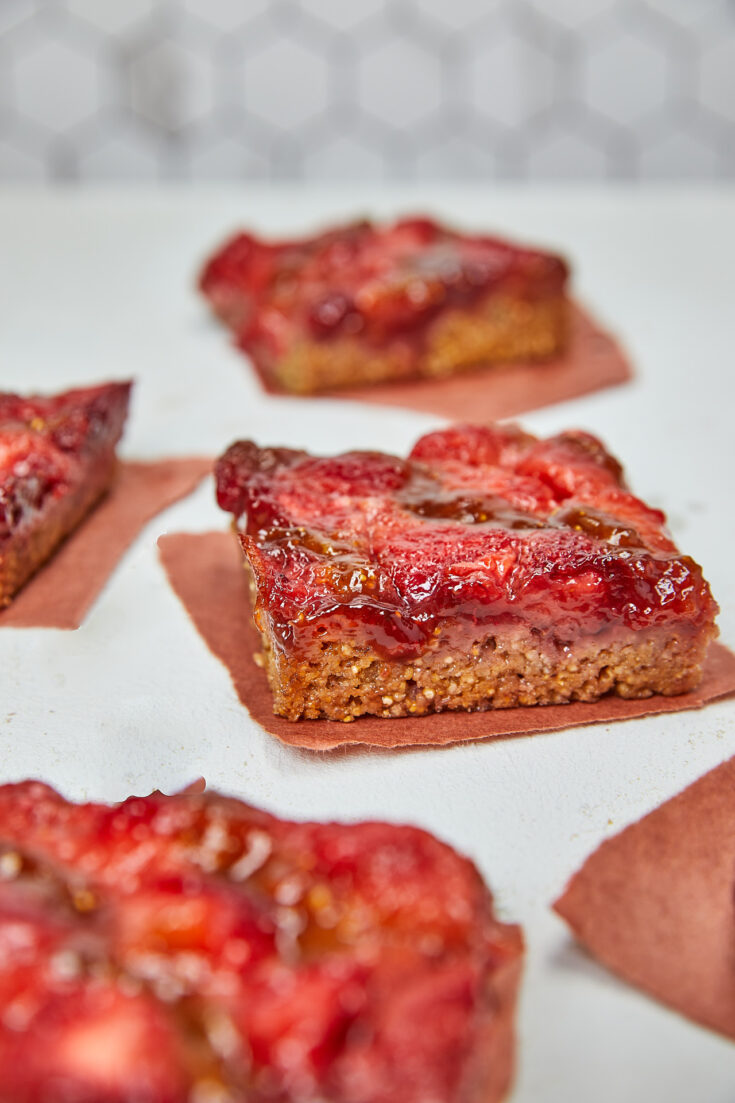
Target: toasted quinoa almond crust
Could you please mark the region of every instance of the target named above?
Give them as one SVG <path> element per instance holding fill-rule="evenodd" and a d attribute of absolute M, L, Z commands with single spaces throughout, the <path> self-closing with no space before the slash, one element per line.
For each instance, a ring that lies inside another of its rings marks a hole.
<path fill-rule="evenodd" d="M 353 224 L 304 240 L 266 243 L 248 234 L 238 234 L 211 258 L 200 276 L 200 287 L 267 381 L 299 393 L 423 376 L 438 377 L 497 362 L 547 358 L 563 350 L 569 309 L 565 296 L 568 268 L 560 258 L 488 237 L 459 234 L 427 219 L 413 218 L 382 227 L 366 222 Z"/>
<path fill-rule="evenodd" d="M 110 487 L 116 468 L 115 447 L 121 435 L 129 401 L 130 383 L 116 383 L 66 392 L 52 397 L 28 397 L 0 393 L 0 607 L 4 607 L 91 510 Z"/>
<path fill-rule="evenodd" d="M 619 639 L 615 631 L 573 641 L 545 643 L 529 634 L 513 630 L 466 639 L 466 630 L 457 631 L 460 642 L 451 641 L 451 628 L 447 640 L 435 639 L 420 657 L 409 663 L 388 659 L 373 649 L 322 639 L 312 655 L 287 656 L 263 633 L 263 660 L 273 694 L 275 713 L 291 720 L 325 718 L 347 722 L 365 714 L 396 718 L 452 710 L 476 711 L 497 708 L 595 701 L 610 691 L 624 698 L 645 698 L 655 694 L 670 696 L 687 692 L 699 683 L 709 637 L 683 638 L 666 636 L 658 629 Z"/>
<path fill-rule="evenodd" d="M 507 1090 L 513 1070 L 515 1006 L 523 952 L 522 931 L 495 918 L 491 896 L 473 864 L 423 830 L 380 823 L 337 824 L 288 822 L 216 793 L 153 794 L 117 805 L 73 804 L 39 782 L 0 786 L 0 1097 L 10 1103 L 37 1103 L 64 1100 L 167 1103 L 427 1103 L 499 1103 Z"/>
<path fill-rule="evenodd" d="M 233 444 L 216 465 L 218 501 L 233 517 L 252 574 L 255 623 L 261 633 L 275 711 L 284 717 L 350 720 L 363 714 L 397 717 L 451 709 L 471 710 L 595 700 L 607 692 L 628 698 L 683 693 L 697 685 L 709 642 L 714 638 L 717 607 L 697 563 L 679 553 L 666 530 L 663 514 L 646 506 L 626 489 L 620 465 L 592 435 L 574 431 L 541 441 L 513 426 L 458 426 L 418 440 L 407 461 L 379 453 L 350 453 L 325 459 L 287 449 L 260 449 L 249 441 Z"/>
<path fill-rule="evenodd" d="M 274 357 L 267 344 L 253 343 L 248 350 L 265 379 L 274 380 L 288 391 L 305 394 L 360 384 L 396 381 L 417 376 L 439 378 L 483 366 L 489 362 L 540 359 L 554 355 L 563 347 L 567 326 L 568 302 L 562 297 L 535 302 L 523 302 L 492 294 L 473 310 L 452 310 L 444 313 L 428 326 L 418 361 L 415 344 L 399 337 L 391 340 L 380 350 L 355 337 L 342 337 L 326 342 L 304 340 L 295 344 L 282 358 Z"/>

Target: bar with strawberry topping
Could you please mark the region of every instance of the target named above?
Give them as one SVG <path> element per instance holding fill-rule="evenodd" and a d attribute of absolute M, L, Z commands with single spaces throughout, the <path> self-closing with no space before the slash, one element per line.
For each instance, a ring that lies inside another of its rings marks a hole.
<path fill-rule="evenodd" d="M 484 235 L 461 234 L 427 218 L 407 218 L 383 227 L 363 220 L 304 239 L 268 242 L 246 232 L 235 235 L 204 265 L 199 282 L 214 311 L 232 329 L 241 348 L 249 354 L 266 381 L 293 392 L 308 393 L 344 386 L 417 377 L 441 377 L 496 362 L 547 358 L 562 351 L 567 324 L 567 264 L 557 256 Z"/>
<path fill-rule="evenodd" d="M 423 830 L 379 823 L 333 824 L 288 822 L 216 793 L 153 794 L 114 805 L 72 804 L 40 782 L 0 786 L 0 1097 L 13 1103 L 65 1100 L 92 1103 L 422 1103 L 497 1103 L 506 1092 L 512 1072 L 514 1010 L 522 956 L 521 930 L 496 920 L 490 894 L 473 864 Z"/>
<path fill-rule="evenodd" d="M 255 620 L 262 638 L 275 712 L 294 721 L 302 717 L 350 720 L 365 714 L 396 718 L 449 709 L 479 709 L 595 700 L 607 692 L 630 698 L 683 693 L 697 685 L 709 642 L 714 636 L 717 607 L 699 566 L 675 548 L 661 512 L 650 508 L 627 489 L 620 465 L 594 436 L 577 430 L 541 440 L 514 426 L 457 426 L 421 437 L 406 459 L 368 451 L 323 458 L 284 448 L 260 448 L 250 441 L 234 443 L 216 464 L 218 504 L 232 515 L 252 578 Z"/>
<path fill-rule="evenodd" d="M 131 384 L 124 382 L 77 389 L 51 396 L 24 396 L 0 392 L 0 608 L 8 604 L 19 589 L 53 553 L 65 537 L 74 530 L 109 488 L 116 470 L 115 448 L 120 438 L 127 413 Z"/>

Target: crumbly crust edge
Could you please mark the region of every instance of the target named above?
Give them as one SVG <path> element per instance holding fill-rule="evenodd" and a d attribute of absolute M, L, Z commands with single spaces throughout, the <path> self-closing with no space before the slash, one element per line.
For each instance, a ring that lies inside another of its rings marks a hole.
<path fill-rule="evenodd" d="M 456 623 L 434 638 L 418 659 L 389 659 L 370 646 L 324 636 L 304 648 L 285 650 L 277 641 L 261 609 L 262 661 L 273 693 L 275 713 L 290 720 L 323 718 L 348 722 L 365 715 L 398 718 L 452 710 L 472 711 L 594 701 L 609 693 L 628 699 L 678 695 L 694 689 L 701 679 L 707 647 L 718 631 L 711 622 L 694 631 L 684 626 L 633 630 L 615 625 L 594 635 L 563 642 L 525 626 L 506 628 L 479 625 L 468 635 L 468 627 Z"/>
<path fill-rule="evenodd" d="M 52 502 L 0 545 L 0 609 L 5 608 L 19 591 L 56 551 L 63 541 L 69 536 L 109 490 L 117 470 L 117 461 L 112 448 L 108 456 L 95 456 L 94 463 L 86 465 L 82 481 L 61 498 Z"/>
<path fill-rule="evenodd" d="M 568 326 L 568 302 L 563 294 L 533 301 L 494 293 L 473 309 L 452 309 L 444 311 L 428 326 L 424 340 L 391 339 L 379 348 L 356 337 L 338 337 L 323 341 L 299 340 L 281 358 L 275 358 L 259 345 L 247 348 L 265 377 L 291 392 L 305 394 L 336 388 L 417 378 L 441 378 L 501 362 L 549 358 L 561 352 L 565 343 Z"/>

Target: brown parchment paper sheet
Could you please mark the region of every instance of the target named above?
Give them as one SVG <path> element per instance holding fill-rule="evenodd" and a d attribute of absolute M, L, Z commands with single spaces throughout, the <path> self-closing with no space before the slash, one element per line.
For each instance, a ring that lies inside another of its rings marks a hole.
<path fill-rule="evenodd" d="M 573 878 L 554 907 L 589 950 L 613 971 L 684 1015 L 735 1039 L 735 759 L 731 759 L 619 834 L 603 843 Z"/>

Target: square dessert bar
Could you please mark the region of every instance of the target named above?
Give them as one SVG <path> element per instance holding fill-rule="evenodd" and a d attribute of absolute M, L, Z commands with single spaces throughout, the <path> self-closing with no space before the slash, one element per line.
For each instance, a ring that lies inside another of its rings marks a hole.
<path fill-rule="evenodd" d="M 124 382 L 71 390 L 58 395 L 25 397 L 0 392 L 0 608 L 8 604 L 19 589 L 52 554 L 65 537 L 80 523 L 109 487 L 116 470 L 115 447 L 121 435 L 127 412 L 131 383 Z"/>
<path fill-rule="evenodd" d="M 155 794 L 114 805 L 73 805 L 43 784 L 28 782 L 0 788 L 0 1096 L 9 1103 L 429 1103 L 498 1103 L 507 1090 L 513 1067 L 515 1005 L 523 951 L 521 929 L 496 920 L 491 896 L 474 865 L 425 831 L 375 822 L 346 825 L 286 822 L 241 802 L 210 793 Z"/>
<path fill-rule="evenodd" d="M 676 551 L 660 511 L 649 508 L 626 489 L 620 465 L 592 435 L 575 431 L 540 440 L 513 426 L 460 426 L 429 434 L 418 441 L 407 459 L 371 452 L 355 452 L 324 459 L 288 449 L 262 449 L 249 442 L 234 443 L 216 465 L 219 506 L 234 515 L 238 536 L 252 572 L 255 622 L 261 634 L 275 712 L 290 719 L 325 717 L 346 722 L 364 714 L 398 717 L 450 709 L 470 710 L 594 700 L 609 692 L 628 698 L 680 694 L 697 685 L 709 641 L 714 637 L 717 608 L 697 563 Z"/>
<path fill-rule="evenodd" d="M 562 350 L 567 320 L 566 284 L 567 266 L 559 257 L 487 236 L 460 234 L 425 218 L 411 218 L 384 227 L 361 221 L 306 239 L 270 243 L 244 232 L 234 237 L 211 258 L 200 275 L 200 286 L 216 313 L 229 325 L 265 380 L 293 392 L 308 393 L 331 388 L 423 376 L 438 377 L 494 362 L 549 357 Z"/>

